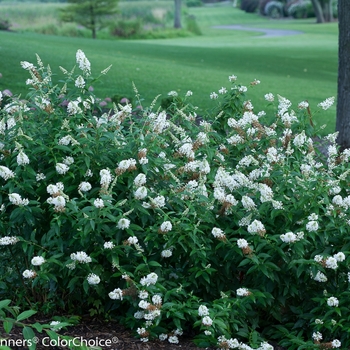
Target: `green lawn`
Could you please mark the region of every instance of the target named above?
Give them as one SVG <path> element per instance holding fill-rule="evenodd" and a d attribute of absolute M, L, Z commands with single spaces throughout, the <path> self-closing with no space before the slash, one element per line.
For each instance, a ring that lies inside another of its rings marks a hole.
<path fill-rule="evenodd" d="M 269 20 L 254 14 L 247 14 L 230 6 L 213 7 L 189 8 L 187 12 L 194 15 L 203 33 L 203 36 L 172 39 L 144 40 L 97 40 L 51 36 L 22 32 L 0 32 L 0 71 L 3 76 L 0 80 L 0 90 L 7 88 L 16 93 L 21 93 L 23 97 L 26 92 L 25 81 L 28 77 L 26 72 L 21 69 L 19 62 L 23 60 L 34 62 L 37 52 L 45 64 L 49 64 L 54 72 L 59 73 L 58 65 L 70 69 L 75 63 L 75 53 L 78 48 L 83 50 L 91 62 L 94 75 L 98 75 L 99 71 L 113 63 L 112 69 L 95 90 L 99 96 L 105 97 L 117 94 L 133 97 L 132 81 L 136 85 L 146 104 L 150 103 L 156 95 L 166 96 L 169 91 L 175 90 L 184 95 L 188 89 L 193 91 L 193 103 L 200 106 L 200 113 L 214 104 L 209 98 L 210 93 L 219 89 L 223 86 L 229 87 L 228 76 L 232 74 L 237 75 L 241 84 L 246 85 L 256 78 L 262 82 L 249 95 L 257 111 L 265 107 L 264 94 L 270 92 L 289 98 L 295 105 L 306 98 L 313 108 L 327 97 L 336 96 L 337 70 L 337 24 L 316 25 L 313 20 Z M 285 37 L 259 38 L 262 33 L 217 29 L 212 26 L 223 24 L 242 24 L 259 28 L 274 28 L 300 30 L 305 34 Z M 328 124 L 327 131 L 333 132 L 335 123 L 335 106 L 324 114 L 314 117 L 318 125 Z M 37 6 L 47 6 L 41 3 Z"/>

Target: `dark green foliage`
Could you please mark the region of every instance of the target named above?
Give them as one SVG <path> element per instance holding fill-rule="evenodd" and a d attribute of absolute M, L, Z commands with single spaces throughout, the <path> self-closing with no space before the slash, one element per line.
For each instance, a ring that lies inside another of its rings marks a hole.
<path fill-rule="evenodd" d="M 23 68 L 29 70 L 32 88 L 25 104 L 17 98 L 0 110 L 3 142 L 1 163 L 0 224 L 2 261 L 0 279 L 2 290 L 22 304 L 29 301 L 39 310 L 107 316 L 122 316 L 122 320 L 129 328 L 138 329 L 146 323 L 134 313 L 161 310 L 147 329 L 150 339 L 177 331 L 195 330 L 197 344 L 227 348 L 222 337 L 236 337 L 257 349 L 263 338 L 280 342 L 289 350 L 318 348 L 311 340 L 312 331 L 322 331 L 325 342 L 340 339 L 344 348 L 350 346 L 348 331 L 350 326 L 349 309 L 347 305 L 350 261 L 349 225 L 350 197 L 347 190 L 350 179 L 348 168 L 349 153 L 336 151 L 335 135 L 329 135 L 324 141 L 330 144 L 328 160 L 319 154 L 314 140 L 318 130 L 313 127 L 309 105 L 301 104 L 290 110 L 290 101 L 282 97 L 267 96 L 266 113 L 257 113 L 247 91 L 259 84 L 256 79 L 247 86 L 238 85 L 235 75 L 229 77 L 230 85 L 210 95 L 216 100 L 210 112 L 198 118 L 197 109 L 190 104 L 191 90 L 185 94 L 171 91 L 161 105 L 166 110 L 134 106 L 142 100 L 135 88 L 137 102 L 132 106 L 113 106 L 112 111 L 101 110 L 100 100 L 87 88 L 96 82 L 84 53 L 79 49 L 76 56 L 80 72 L 62 70 L 66 79 L 56 86 L 50 67 L 46 69 L 38 56 L 37 67 L 22 61 Z M 334 99 L 320 103 L 319 109 L 329 106 Z M 144 292 L 152 305 L 139 300 Z M 26 203 L 14 201 L 15 196 L 26 199 Z M 320 274 L 329 279 L 320 281 L 315 278 Z M 90 259 L 76 259 L 84 253 Z M 209 329 L 211 333 L 204 338 L 203 331 Z M 91 274 L 99 279 L 91 284 Z M 6 238 L 16 239 L 6 244 Z M 24 152 L 29 161 L 23 162 Z M 45 261 L 37 264 L 39 256 Z"/>
<path fill-rule="evenodd" d="M 278 1 L 271 1 L 267 3 L 264 9 L 264 14 L 269 17 L 274 18 L 280 18 L 284 16 L 284 6 L 282 2 Z"/>
<path fill-rule="evenodd" d="M 61 11 L 60 17 L 63 22 L 75 22 L 90 30 L 93 38 L 96 38 L 97 31 L 107 26 L 108 24 L 108 18 L 115 14 L 117 12 L 117 8 L 118 0 L 68 0 L 70 5 L 63 9 Z"/>
<path fill-rule="evenodd" d="M 241 5 L 241 9 L 248 13 L 254 13 L 257 9 L 259 4 L 259 0 L 242 0 Z"/>
<path fill-rule="evenodd" d="M 0 30 L 9 30 L 9 29 L 11 26 L 10 22 L 8 21 L 10 20 L 0 18 Z"/>
<path fill-rule="evenodd" d="M 305 0 L 294 0 L 289 2 L 286 6 L 286 11 L 288 15 L 293 17 L 296 18 L 306 18 L 315 17 L 315 14 L 314 9 L 311 3 L 311 1 Z"/>
<path fill-rule="evenodd" d="M 203 4 L 201 0 L 187 0 L 186 3 L 187 7 L 201 7 Z"/>
<path fill-rule="evenodd" d="M 263 15 L 265 15 L 265 6 L 272 0 L 260 0 L 259 3 L 259 13 Z"/>
<path fill-rule="evenodd" d="M 188 15 L 186 19 L 186 29 L 190 32 L 197 35 L 202 35 L 201 29 L 200 28 L 197 23 L 195 16 L 191 15 Z"/>
<path fill-rule="evenodd" d="M 142 22 L 143 21 L 138 18 L 134 19 L 121 19 L 114 23 L 110 25 L 110 31 L 111 35 L 124 38 L 129 38 L 135 35 L 136 35 L 140 34 L 143 28 L 142 27 Z"/>

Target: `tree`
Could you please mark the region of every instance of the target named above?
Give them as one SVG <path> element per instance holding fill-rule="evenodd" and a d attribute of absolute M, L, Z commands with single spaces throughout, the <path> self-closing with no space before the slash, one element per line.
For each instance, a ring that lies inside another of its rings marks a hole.
<path fill-rule="evenodd" d="M 68 0 L 69 5 L 61 11 L 61 20 L 65 22 L 75 22 L 91 30 L 92 36 L 95 40 L 97 31 L 103 28 L 107 25 L 106 19 L 117 12 L 117 8 L 118 0 Z"/>
<path fill-rule="evenodd" d="M 182 27 L 181 24 L 181 0 L 174 0 L 175 4 L 174 24 L 174 28 L 176 28 L 178 29 Z"/>
<path fill-rule="evenodd" d="M 311 0 L 315 13 L 317 19 L 317 23 L 331 22 L 334 18 L 333 17 L 333 0 Z"/>
<path fill-rule="evenodd" d="M 350 32 L 348 29 L 348 25 L 350 22 L 350 0 L 338 0 L 338 15 L 339 37 L 339 43 L 338 84 L 338 97 L 337 108 L 336 129 L 339 133 L 337 141 L 341 148 L 350 148 Z"/>

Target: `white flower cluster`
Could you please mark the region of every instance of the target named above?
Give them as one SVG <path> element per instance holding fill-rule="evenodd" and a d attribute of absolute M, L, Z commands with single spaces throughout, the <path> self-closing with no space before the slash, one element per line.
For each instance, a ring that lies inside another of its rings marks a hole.
<path fill-rule="evenodd" d="M 195 154 L 193 148 L 193 144 L 188 142 L 186 143 L 184 143 L 178 150 L 178 152 L 179 154 L 184 156 L 191 160 L 195 158 Z"/>
<path fill-rule="evenodd" d="M 111 241 L 107 241 L 105 242 L 104 243 L 104 249 L 113 249 L 115 246 L 113 242 Z"/>
<path fill-rule="evenodd" d="M 19 240 L 18 237 L 14 236 L 5 236 L 0 238 L 0 245 L 4 246 L 8 245 L 12 245 L 16 244 Z"/>
<path fill-rule="evenodd" d="M 146 157 L 147 153 L 147 149 L 145 148 L 143 148 L 138 151 L 138 160 L 141 165 L 149 164 L 148 163 L 148 158 Z"/>
<path fill-rule="evenodd" d="M 304 238 L 304 234 L 303 232 L 299 232 L 296 234 L 295 234 L 292 232 L 288 232 L 284 234 L 282 234 L 281 233 L 280 238 L 284 243 L 291 244 L 289 243 L 294 243 L 297 241 L 299 241 Z"/>
<path fill-rule="evenodd" d="M 64 164 L 68 166 L 74 163 L 74 158 L 69 156 L 68 156 L 64 158 L 63 163 Z"/>
<path fill-rule="evenodd" d="M 158 279 L 158 275 L 154 272 L 149 274 L 148 275 L 141 278 L 140 283 L 140 284 L 144 286 L 148 286 L 156 284 Z"/>
<path fill-rule="evenodd" d="M 90 183 L 88 182 L 81 182 L 78 187 L 78 190 L 82 192 L 86 192 L 90 191 L 92 187 Z"/>
<path fill-rule="evenodd" d="M 319 225 L 317 219 L 318 221 L 318 216 L 315 214 L 311 214 L 308 218 L 309 222 L 306 225 L 306 230 L 309 232 L 315 232 L 319 229 Z"/>
<path fill-rule="evenodd" d="M 166 258 L 168 258 L 172 256 L 172 251 L 170 249 L 166 249 L 161 252 L 161 257 Z"/>
<path fill-rule="evenodd" d="M 129 228 L 130 224 L 130 220 L 126 218 L 121 218 L 118 222 L 117 227 L 122 230 L 126 230 L 125 229 Z"/>
<path fill-rule="evenodd" d="M 47 199 L 47 203 L 54 205 L 54 210 L 57 212 L 63 212 L 65 209 L 67 196 L 63 193 L 64 187 L 63 183 L 61 182 L 60 182 L 55 184 L 55 185 L 51 184 L 47 186 L 47 192 L 52 196 Z"/>
<path fill-rule="evenodd" d="M 137 175 L 134 180 L 134 185 L 137 187 L 141 187 L 146 184 L 147 181 L 146 176 L 145 174 L 141 173 Z"/>
<path fill-rule="evenodd" d="M 103 208 L 104 206 L 104 201 L 100 198 L 96 198 L 98 199 L 95 199 L 93 203 L 96 208 Z"/>
<path fill-rule="evenodd" d="M 169 129 L 170 124 L 167 120 L 167 115 L 165 111 L 162 111 L 157 115 L 153 113 L 152 113 L 148 116 L 150 123 L 150 128 L 154 133 L 159 134 L 163 133 L 168 127 Z"/>
<path fill-rule="evenodd" d="M 146 198 L 148 193 L 147 188 L 144 186 L 140 186 L 142 187 L 138 187 L 136 191 L 134 193 L 135 198 L 139 200 Z"/>
<path fill-rule="evenodd" d="M 246 288 L 238 288 L 236 291 L 237 296 L 248 296 L 252 293 Z"/>
<path fill-rule="evenodd" d="M 208 316 L 209 314 L 209 309 L 204 305 L 200 305 L 198 309 L 198 314 L 200 317 L 204 316 Z"/>
<path fill-rule="evenodd" d="M 341 346 L 341 342 L 337 339 L 336 339 L 331 342 L 332 348 L 340 348 Z"/>
<path fill-rule="evenodd" d="M 13 193 L 9 194 L 9 201 L 13 204 L 19 206 L 27 206 L 29 203 L 29 199 L 22 199 L 21 195 L 20 195 L 16 193 Z"/>
<path fill-rule="evenodd" d="M 145 202 L 143 202 L 142 206 L 145 208 L 163 208 L 165 205 L 165 197 L 161 195 L 154 198 L 150 198 L 150 204 Z"/>
<path fill-rule="evenodd" d="M 244 239 L 238 239 L 237 242 L 238 247 L 242 249 L 245 248 L 249 247 L 248 246 L 248 242 Z"/>
<path fill-rule="evenodd" d="M 321 264 L 325 267 L 334 270 L 338 268 L 338 262 L 343 262 L 346 258 L 344 253 L 343 252 L 339 252 L 326 258 L 320 255 L 316 255 L 313 260 Z"/>
<path fill-rule="evenodd" d="M 132 158 L 129 159 L 120 161 L 116 170 L 116 173 L 119 175 L 123 173 L 128 170 L 129 171 L 135 170 L 136 168 L 136 160 Z"/>
<path fill-rule="evenodd" d="M 59 174 L 63 175 L 67 173 L 69 169 L 69 166 L 67 164 L 61 163 L 57 163 L 55 167 L 56 170 L 58 174 Z"/>
<path fill-rule="evenodd" d="M 201 160 L 197 160 L 191 161 L 186 164 L 184 168 L 185 172 L 197 172 L 202 175 L 205 175 L 210 173 L 210 167 L 209 162 L 205 159 Z"/>
<path fill-rule="evenodd" d="M 322 102 L 321 102 L 316 106 L 323 108 L 321 109 L 326 110 L 328 109 L 334 104 L 335 98 L 336 97 L 330 97 L 328 98 Z"/>
<path fill-rule="evenodd" d="M 202 319 L 202 324 L 205 326 L 210 327 L 212 325 L 213 321 L 209 316 L 204 316 Z"/>
<path fill-rule="evenodd" d="M 241 118 L 237 120 L 233 118 L 229 118 L 228 121 L 228 126 L 234 129 L 246 129 L 250 128 L 253 123 L 258 122 L 259 117 L 256 115 L 251 111 L 247 111 L 245 112 L 244 112 L 242 117 Z"/>
<path fill-rule="evenodd" d="M 67 146 L 70 144 L 75 145 L 79 145 L 79 142 L 74 139 L 71 135 L 66 135 L 68 136 L 64 136 L 58 140 L 58 144 L 60 145 Z"/>
<path fill-rule="evenodd" d="M 112 176 L 110 170 L 108 169 L 102 169 L 99 174 L 100 174 L 101 180 L 100 178 L 100 183 L 102 187 L 103 188 L 107 189 L 112 180 Z"/>
<path fill-rule="evenodd" d="M 1 166 L 0 164 L 0 177 L 1 177 L 6 181 L 11 178 L 14 178 L 15 176 L 15 174 L 8 168 L 4 166 Z"/>
<path fill-rule="evenodd" d="M 130 236 L 127 240 L 127 243 L 130 245 L 139 243 L 138 242 L 138 238 L 135 236 Z"/>
<path fill-rule="evenodd" d="M 75 81 L 75 86 L 82 89 L 85 87 L 85 81 L 83 77 L 82 76 L 78 76 L 76 80 Z"/>
<path fill-rule="evenodd" d="M 78 251 L 80 252 L 72 253 L 70 256 L 70 257 L 74 262 L 83 263 L 90 263 L 92 260 L 90 256 L 86 253 L 83 251 Z"/>
<path fill-rule="evenodd" d="M 87 277 L 88 284 L 92 285 L 96 285 L 100 283 L 100 277 L 93 273 L 90 273 Z"/>
<path fill-rule="evenodd" d="M 22 276 L 27 279 L 30 279 L 36 277 L 36 275 L 37 275 L 35 271 L 26 269 L 26 270 L 23 271 Z"/>
<path fill-rule="evenodd" d="M 76 53 L 76 61 L 79 67 L 86 75 L 90 75 L 91 73 L 91 65 L 89 61 L 82 50 L 78 49 Z"/>
<path fill-rule="evenodd" d="M 214 227 L 211 232 L 214 237 L 223 240 L 221 239 L 225 239 L 225 234 L 222 229 Z"/>
<path fill-rule="evenodd" d="M 218 346 L 219 346 L 221 350 L 231 349 L 258 350 L 272 350 L 275 348 L 274 347 L 266 342 L 262 342 L 259 347 L 254 349 L 247 345 L 241 342 L 240 342 L 236 339 L 231 339 L 233 338 L 228 339 L 224 336 L 219 336 L 217 340 L 218 340 Z"/>
<path fill-rule="evenodd" d="M 246 210 L 251 211 L 255 209 L 256 209 L 256 205 L 252 199 L 248 196 L 245 195 L 243 196 L 241 201 L 243 206 Z"/>
<path fill-rule="evenodd" d="M 284 116 L 284 115 L 288 110 L 292 104 L 289 100 L 279 95 L 277 95 L 278 97 L 278 103 L 279 101 L 278 108 L 278 113 L 280 116 Z"/>
<path fill-rule="evenodd" d="M 313 340 L 318 342 L 322 340 L 323 338 L 322 334 L 319 332 L 315 332 L 312 334 L 312 338 Z"/>
<path fill-rule="evenodd" d="M 50 326 L 55 326 L 50 329 L 53 331 L 58 331 L 62 329 L 62 327 L 57 326 L 61 324 L 61 322 L 59 321 L 51 321 L 50 324 Z"/>
<path fill-rule="evenodd" d="M 69 101 L 68 105 L 67 106 L 67 111 L 69 115 L 74 115 L 81 114 L 82 112 L 82 110 L 80 106 L 79 105 L 82 101 L 80 97 L 77 100 L 73 101 Z"/>
<path fill-rule="evenodd" d="M 268 93 L 264 95 L 265 100 L 269 102 L 273 102 L 274 100 L 274 95 L 272 93 Z"/>
<path fill-rule="evenodd" d="M 164 221 L 161 225 L 159 231 L 162 233 L 166 233 L 171 231 L 172 229 L 172 223 L 169 221 Z"/>
<path fill-rule="evenodd" d="M 109 293 L 109 297 L 114 300 L 123 300 L 123 292 L 120 288 L 116 288 L 118 289 L 115 289 L 111 292 Z"/>
<path fill-rule="evenodd" d="M 20 150 L 17 156 L 16 161 L 17 159 L 17 164 L 20 166 L 24 165 L 28 165 L 30 162 L 29 158 L 28 157 L 23 151 L 24 150 Z"/>
<path fill-rule="evenodd" d="M 326 282 L 328 280 L 325 274 L 324 274 L 320 271 L 318 271 L 316 275 L 316 276 L 313 277 L 313 275 L 311 272 L 311 276 L 315 281 L 320 282 Z"/>
<path fill-rule="evenodd" d="M 21 61 L 20 63 L 22 68 L 26 70 L 32 70 L 37 68 L 33 65 L 33 64 L 26 61 Z"/>
<path fill-rule="evenodd" d="M 31 259 L 31 264 L 35 266 L 41 266 L 44 262 L 45 264 L 45 260 L 44 257 L 40 256 L 36 256 Z"/>
<path fill-rule="evenodd" d="M 338 307 L 339 304 L 339 300 L 335 297 L 329 297 L 327 300 L 327 305 L 331 307 Z"/>
<path fill-rule="evenodd" d="M 248 225 L 247 230 L 250 233 L 254 235 L 255 234 L 259 234 L 257 235 L 263 236 L 266 232 L 266 230 L 263 224 L 259 220 L 255 220 L 250 224 Z"/>

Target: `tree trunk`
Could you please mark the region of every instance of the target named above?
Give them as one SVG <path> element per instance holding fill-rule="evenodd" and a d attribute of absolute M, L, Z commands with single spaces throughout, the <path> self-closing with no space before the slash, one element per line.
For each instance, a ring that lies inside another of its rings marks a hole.
<path fill-rule="evenodd" d="M 350 32 L 348 29 L 348 25 L 350 22 L 350 0 L 338 0 L 339 46 L 338 82 L 338 95 L 337 108 L 336 129 L 339 133 L 337 140 L 342 149 L 350 148 Z"/>
<path fill-rule="evenodd" d="M 325 21 L 323 14 L 322 7 L 319 1 L 320 0 L 311 0 L 315 13 L 317 19 L 317 23 L 324 23 Z"/>
<path fill-rule="evenodd" d="M 333 0 L 328 0 L 323 3 L 323 10 L 324 18 L 326 22 L 332 22 L 334 20 L 333 15 L 333 9 L 332 4 Z"/>
<path fill-rule="evenodd" d="M 328 2 L 329 8 L 329 21 L 332 22 L 334 21 L 333 6 L 333 0 L 329 0 L 329 4 Z"/>
<path fill-rule="evenodd" d="M 174 23 L 174 28 L 182 28 L 181 23 L 181 0 L 174 0 L 175 2 L 175 6 Z"/>
<path fill-rule="evenodd" d="M 92 38 L 95 39 L 96 39 L 96 20 L 93 6 L 90 2 L 90 22 L 92 33 Z"/>

